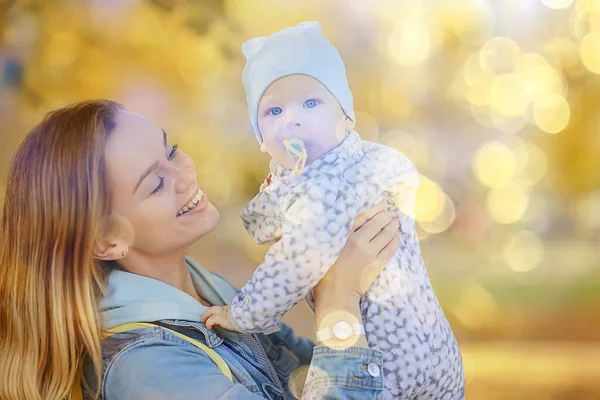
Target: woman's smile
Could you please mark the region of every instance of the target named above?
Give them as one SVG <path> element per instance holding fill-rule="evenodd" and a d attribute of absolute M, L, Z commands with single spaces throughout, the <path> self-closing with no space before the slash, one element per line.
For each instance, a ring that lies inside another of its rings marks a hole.
<path fill-rule="evenodd" d="M 200 188 L 192 201 L 191 201 L 185 206 L 177 212 L 177 217 L 180 217 L 186 215 L 196 214 L 204 211 L 210 202 L 207 195 L 206 196 Z"/>

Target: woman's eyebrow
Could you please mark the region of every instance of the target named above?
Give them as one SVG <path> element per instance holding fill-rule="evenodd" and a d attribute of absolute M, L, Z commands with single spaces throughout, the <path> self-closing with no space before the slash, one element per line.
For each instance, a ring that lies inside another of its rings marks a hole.
<path fill-rule="evenodd" d="M 134 188 L 133 193 L 136 191 L 144 179 L 153 171 L 157 168 L 159 163 L 157 162 L 153 163 L 141 176 L 136 185 Z M 163 128 L 162 130 L 161 128 L 163 135 L 163 142 L 165 149 L 167 145 L 167 135 Z"/>

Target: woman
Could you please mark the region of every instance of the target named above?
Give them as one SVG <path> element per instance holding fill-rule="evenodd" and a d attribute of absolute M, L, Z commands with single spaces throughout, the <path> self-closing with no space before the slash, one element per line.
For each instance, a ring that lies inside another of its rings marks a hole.
<path fill-rule="evenodd" d="M 225 305 L 237 292 L 228 283 L 184 255 L 188 247 L 216 227 L 220 215 L 198 185 L 194 163 L 183 151 L 167 144 L 166 133 L 156 125 L 110 101 L 86 101 L 52 112 L 28 134 L 16 153 L 10 170 L 3 209 L 0 257 L 0 399 L 67 399 L 83 363 L 85 398 L 118 399 L 216 399 L 291 398 L 293 389 L 302 386 L 302 364 L 308 367 L 304 398 L 379 398 L 382 385 L 381 354 L 368 348 L 363 335 L 354 335 L 344 340 L 330 338 L 316 347 L 309 339 L 295 337 L 290 328 L 281 323 L 279 332 L 269 335 L 241 335 L 223 330 L 209 331 L 199 318 L 210 305 Z M 357 218 L 354 231 L 335 265 L 315 289 L 315 313 L 317 329 L 327 329 L 339 320 L 360 324 L 359 299 L 398 247 L 397 224 L 382 207 L 371 209 Z M 226 362 L 234 378 L 230 382 L 205 353 L 164 328 L 168 328 L 205 343 Z M 157 326 L 103 338 L 103 331 L 125 323 L 154 321 Z"/>

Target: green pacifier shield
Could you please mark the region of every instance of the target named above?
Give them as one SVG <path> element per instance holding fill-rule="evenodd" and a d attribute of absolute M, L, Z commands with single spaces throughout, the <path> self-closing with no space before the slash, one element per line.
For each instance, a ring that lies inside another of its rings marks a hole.
<path fill-rule="evenodd" d="M 292 143 L 294 144 L 289 144 L 291 145 L 287 147 L 287 150 L 290 155 L 296 155 L 300 152 L 301 152 L 302 149 L 300 145 L 296 143 Z M 295 154 L 291 151 L 292 148 L 296 150 L 297 153 Z"/>

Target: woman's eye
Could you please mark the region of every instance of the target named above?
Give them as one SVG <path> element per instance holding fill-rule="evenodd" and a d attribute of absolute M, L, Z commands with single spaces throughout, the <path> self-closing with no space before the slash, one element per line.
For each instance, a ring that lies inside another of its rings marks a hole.
<path fill-rule="evenodd" d="M 317 105 L 317 101 L 313 99 L 308 99 L 304 104 L 305 107 L 308 108 L 312 108 L 316 106 Z"/>
<path fill-rule="evenodd" d="M 275 107 L 271 109 L 270 109 L 268 113 L 272 115 L 276 116 L 282 113 L 283 110 L 279 107 Z"/>
<path fill-rule="evenodd" d="M 161 191 L 164 186 L 165 180 L 164 176 L 160 175 L 159 176 L 159 183 L 155 189 L 153 190 L 151 194 L 153 195 Z"/>
<path fill-rule="evenodd" d="M 170 150 L 168 155 L 167 156 L 167 160 L 170 161 L 175 157 L 177 149 L 178 149 L 178 144 L 174 144 L 176 145 L 172 146 Z"/>

